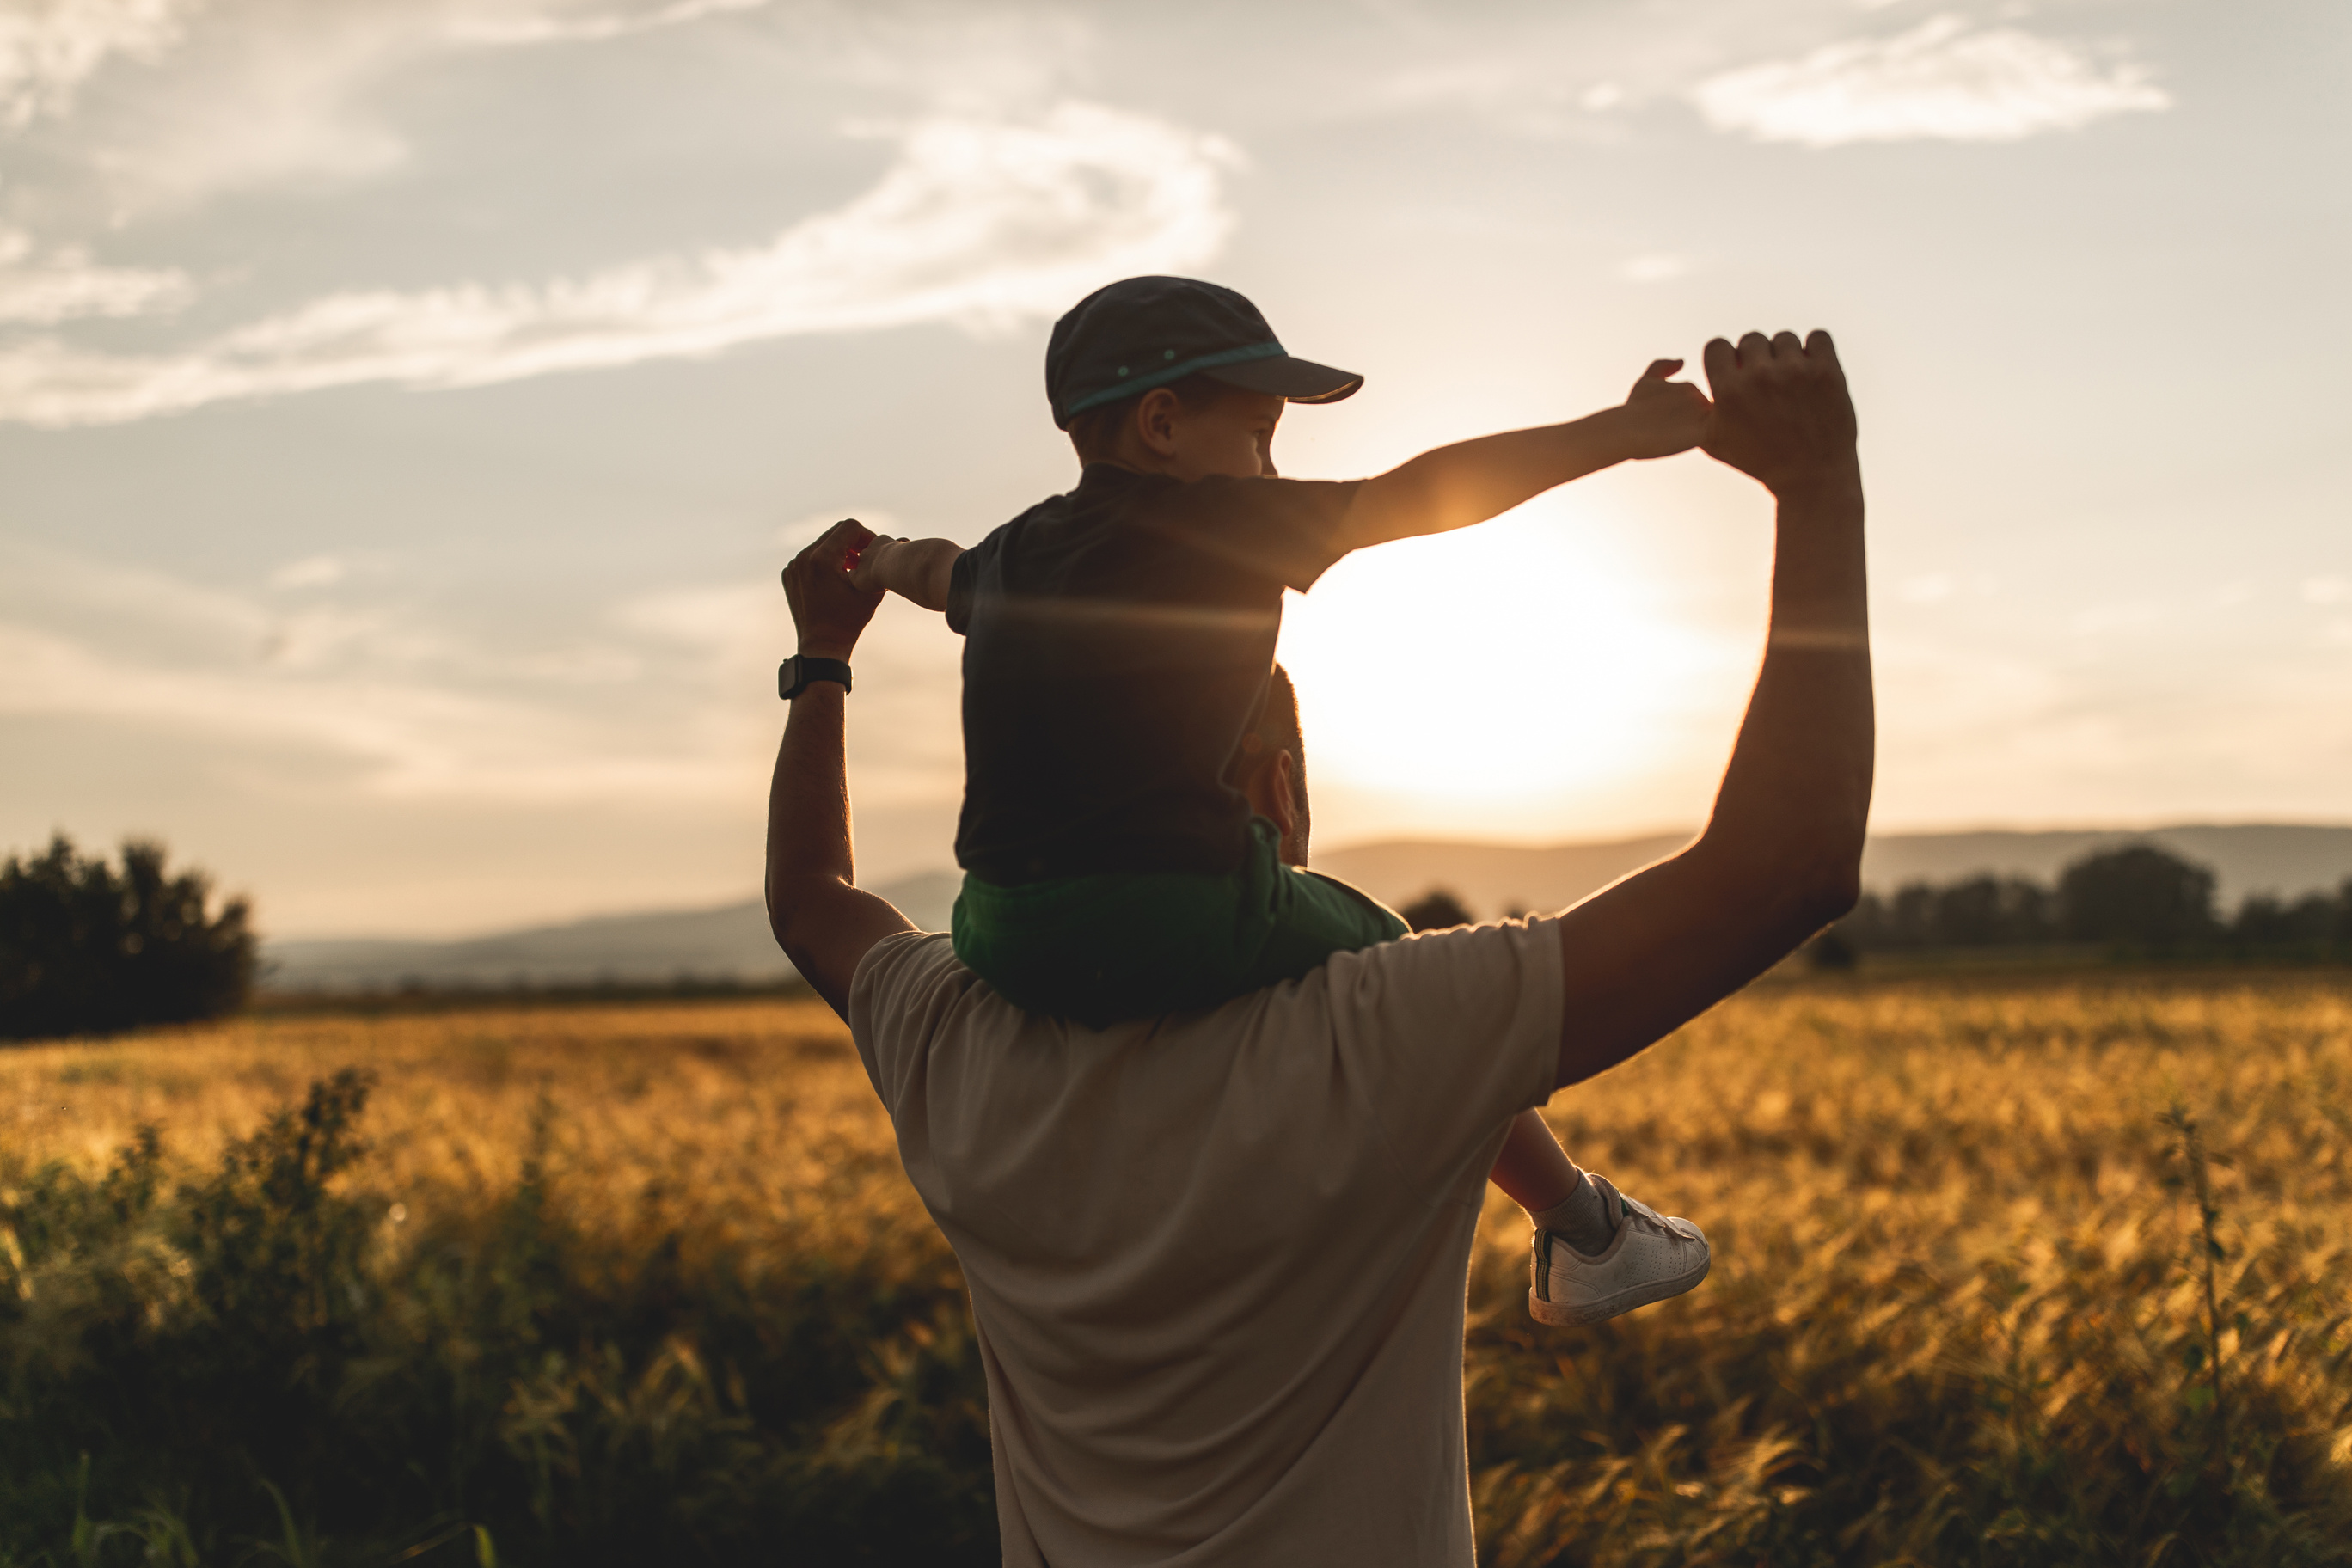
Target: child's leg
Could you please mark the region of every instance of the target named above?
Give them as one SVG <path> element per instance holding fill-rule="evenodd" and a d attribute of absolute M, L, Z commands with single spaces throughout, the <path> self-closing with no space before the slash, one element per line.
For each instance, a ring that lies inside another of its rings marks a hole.
<path fill-rule="evenodd" d="M 1538 1321 L 1557 1327 L 1594 1323 L 1695 1288 L 1707 1274 L 1712 1258 L 1703 1231 L 1685 1218 L 1665 1216 L 1638 1201 L 1625 1199 L 1605 1180 L 1577 1169 L 1538 1113 L 1529 1110 L 1514 1118 L 1489 1175 L 1495 1184 L 1529 1210 L 1534 1226 L 1528 1310 Z"/>
<path fill-rule="evenodd" d="M 1533 1214 L 1549 1209 L 1567 1198 L 1581 1179 L 1582 1172 L 1567 1155 L 1538 1111 L 1528 1109 L 1513 1119 L 1502 1149 L 1491 1168 L 1490 1180 L 1514 1201 Z"/>
<path fill-rule="evenodd" d="M 1538 1229 L 1552 1231 L 1579 1251 L 1596 1254 L 1608 1246 L 1616 1227 L 1600 1191 L 1565 1152 L 1538 1111 L 1528 1109 L 1513 1119 L 1503 1147 L 1490 1170 L 1490 1181 L 1527 1209 Z"/>

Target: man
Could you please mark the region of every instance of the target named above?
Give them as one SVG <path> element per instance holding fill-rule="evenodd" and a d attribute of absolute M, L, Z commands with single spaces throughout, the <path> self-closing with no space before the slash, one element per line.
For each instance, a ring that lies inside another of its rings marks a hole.
<path fill-rule="evenodd" d="M 1207 1012 L 1089 1030 L 1015 1010 L 853 879 L 843 750 L 845 679 L 814 677 L 794 701 L 772 790 L 768 898 L 776 937 L 803 973 L 845 1018 L 896 1128 L 908 1173 L 964 1264 L 987 1377 L 1005 1563 L 1016 1565 L 1319 1561 L 1426 1565 L 1473 1563 L 1460 1385 L 1464 1285 L 1482 1184 L 1513 1115 L 1628 1058 L 1756 976 L 1854 901 L 1873 749 L 1861 489 L 1852 408 L 1830 339 L 1753 334 L 1705 353 L 1716 408 L 1704 449 L 1765 484 L 1778 500 L 1771 633 L 1764 664 L 1707 828 L 1691 847 L 1555 918 L 1436 933 L 1338 956 L 1312 974 Z M 879 595 L 853 588 L 843 567 L 865 531 L 843 524 L 786 573 L 803 659 L 845 662 Z M 1252 804 L 1304 825 L 1262 773 Z"/>

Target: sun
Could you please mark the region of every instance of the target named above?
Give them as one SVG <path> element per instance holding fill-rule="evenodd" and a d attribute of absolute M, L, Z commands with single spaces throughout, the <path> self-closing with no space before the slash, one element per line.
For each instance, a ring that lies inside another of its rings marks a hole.
<path fill-rule="evenodd" d="M 1711 659 L 1701 641 L 1660 611 L 1645 580 L 1594 541 L 1595 531 L 1556 505 L 1529 507 L 1507 518 L 1454 534 L 1381 545 L 1342 560 L 1307 595 L 1288 600 L 1278 656 L 1298 683 L 1310 777 L 1440 806 L 1560 796 L 1562 805 L 1621 793 L 1660 763 L 1664 718 L 1686 708 Z"/>

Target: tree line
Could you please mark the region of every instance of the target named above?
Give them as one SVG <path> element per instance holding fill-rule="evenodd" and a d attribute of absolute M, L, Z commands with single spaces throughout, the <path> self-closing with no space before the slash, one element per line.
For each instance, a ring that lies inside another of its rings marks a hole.
<path fill-rule="evenodd" d="M 255 980 L 257 944 L 242 899 L 214 902 L 210 879 L 197 869 L 171 874 L 162 845 L 136 839 L 123 845 L 120 868 L 83 856 L 60 834 L 41 855 L 0 863 L 0 1040 L 99 1033 L 216 1016 L 245 1005 Z M 1864 953 L 2078 945 L 2139 956 L 2207 955 L 2352 960 L 2352 878 L 2331 893 L 2313 892 L 2292 900 L 2262 892 L 2245 898 L 2226 919 L 2218 909 L 2214 872 L 2144 842 L 2095 852 L 2067 865 L 2053 887 L 2025 878 L 1981 875 L 1946 884 L 1910 882 L 1889 896 L 1865 892 L 1853 911 L 1816 939 L 1807 951 L 1818 967 L 1851 968 Z M 1434 887 L 1401 911 L 1416 931 L 1471 922 L 1475 915 L 1451 890 Z"/>
<path fill-rule="evenodd" d="M 2352 957 L 2352 878 L 2332 892 L 2313 892 L 2291 900 L 2266 892 L 2249 895 L 2227 916 L 2219 909 L 2214 872 L 2146 842 L 2095 852 L 2066 866 L 2053 886 L 2024 878 L 1981 875 L 1946 884 L 1910 882 L 1890 895 L 1865 893 L 1854 910 L 1816 941 L 1814 961 L 1827 967 L 1849 966 L 1858 954 L 1945 949 L 2024 948 L 2075 943 L 2151 958 L 2187 954 L 2332 958 Z"/>
<path fill-rule="evenodd" d="M 2023 877 L 1982 874 L 1943 884 L 1915 880 L 1886 895 L 1865 891 L 1853 910 L 1813 941 L 1807 952 L 1819 968 L 1851 968 L 1864 953 L 2074 945 L 2120 956 L 2166 957 L 2186 955 L 2352 960 L 2352 878 L 2332 892 L 2313 892 L 2290 900 L 2267 892 L 2249 895 L 2227 917 L 2219 910 L 2215 873 L 2150 843 L 2134 843 L 2091 853 L 2067 865 L 2053 886 Z M 1399 911 L 1415 931 L 1473 922 L 1474 913 L 1454 891 L 1436 886 Z"/>

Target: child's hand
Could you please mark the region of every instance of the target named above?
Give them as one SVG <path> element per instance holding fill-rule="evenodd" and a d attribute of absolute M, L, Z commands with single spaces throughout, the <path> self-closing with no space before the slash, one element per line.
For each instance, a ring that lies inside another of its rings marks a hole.
<path fill-rule="evenodd" d="M 1681 453 L 1701 444 L 1708 436 L 1715 408 L 1707 397 L 1694 385 L 1669 379 L 1682 368 L 1684 361 L 1674 359 L 1654 361 L 1634 384 L 1623 406 L 1629 457 L 1638 459 L 1663 458 Z"/>
<path fill-rule="evenodd" d="M 891 586 L 883 574 L 882 561 L 889 553 L 888 546 L 901 542 L 887 536 L 876 535 L 850 555 L 848 575 L 851 585 L 864 592 L 880 592 Z"/>

